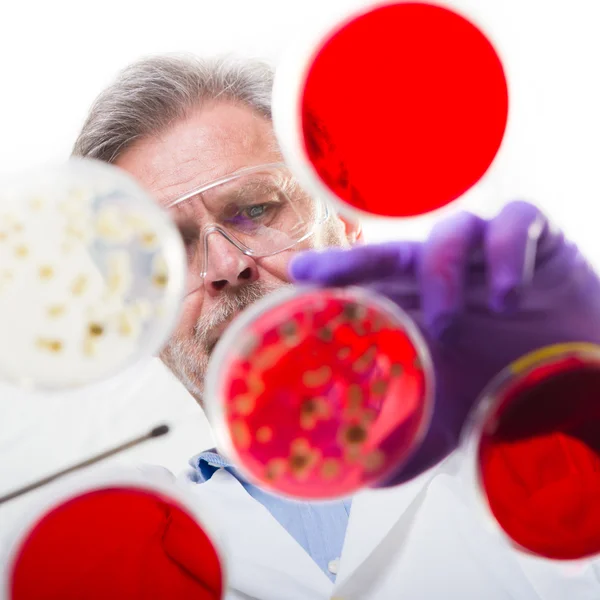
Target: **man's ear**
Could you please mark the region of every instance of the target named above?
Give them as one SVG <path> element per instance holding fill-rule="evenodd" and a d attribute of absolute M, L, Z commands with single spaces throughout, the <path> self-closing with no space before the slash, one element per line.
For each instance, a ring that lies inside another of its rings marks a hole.
<path fill-rule="evenodd" d="M 338 214 L 338 216 L 344 227 L 344 231 L 345 237 L 348 242 L 351 246 L 364 243 L 364 236 L 362 226 L 359 220 L 351 220 L 344 216 Z"/>

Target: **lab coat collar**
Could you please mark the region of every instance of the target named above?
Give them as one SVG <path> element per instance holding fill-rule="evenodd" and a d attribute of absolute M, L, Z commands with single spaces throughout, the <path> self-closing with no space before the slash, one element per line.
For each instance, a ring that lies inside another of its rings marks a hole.
<path fill-rule="evenodd" d="M 259 598 L 266 600 L 320 600 L 331 597 L 333 584 L 304 550 L 272 516 L 267 509 L 249 495 L 238 480 L 225 469 L 218 469 L 206 483 L 198 485 L 188 481 L 193 492 L 210 520 L 220 529 L 228 566 L 228 587 L 244 597 Z M 269 582 L 269 596 L 265 595 L 265 582 Z M 296 578 L 294 585 L 290 585 L 290 577 Z"/>
<path fill-rule="evenodd" d="M 428 484 L 439 473 L 439 467 L 395 488 L 363 490 L 354 496 L 342 555 L 342 559 L 336 583 L 336 588 L 343 589 L 347 580 L 369 562 L 369 558 L 388 535 L 393 527 L 405 529 L 407 534 L 413 522 L 411 516 L 419 507 L 427 491 Z M 408 536 L 396 536 L 395 545 L 403 542 L 399 541 Z M 374 513 L 378 515 L 376 519 L 368 517 Z M 401 518 L 403 523 L 397 523 Z"/>

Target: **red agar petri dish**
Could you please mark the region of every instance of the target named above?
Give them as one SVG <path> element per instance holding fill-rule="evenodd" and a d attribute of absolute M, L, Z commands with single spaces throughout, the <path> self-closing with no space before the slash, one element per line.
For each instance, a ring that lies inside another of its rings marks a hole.
<path fill-rule="evenodd" d="M 220 600 L 223 596 L 223 574 L 220 559 L 212 542 L 200 525 L 179 505 L 167 497 L 150 491 L 132 488 L 108 488 L 90 491 L 68 499 L 42 516 L 19 544 L 10 569 L 9 594 L 10 600 L 153 600 L 175 599 Z"/>
<path fill-rule="evenodd" d="M 419 333 L 408 317 L 392 303 L 359 289 L 296 289 L 273 294 L 252 306 L 235 320 L 215 349 L 207 378 L 207 412 L 216 432 L 221 449 L 249 479 L 284 496 L 305 499 L 328 499 L 344 497 L 384 479 L 397 470 L 418 445 L 428 427 L 432 398 L 432 378 L 428 355 Z"/>
<path fill-rule="evenodd" d="M 491 513 L 502 530 L 516 547 L 527 553 L 554 560 L 577 560 L 600 554 L 600 409 L 600 348 L 579 350 L 577 345 L 571 345 L 545 355 L 519 373 L 513 369 L 494 395 L 494 406 L 481 421 L 479 442 L 475 453 L 480 490 Z"/>
<path fill-rule="evenodd" d="M 390 2 L 353 15 L 332 27 L 316 41 L 289 54 L 277 73 L 273 109 L 274 123 L 286 161 L 296 170 L 307 189 L 340 202 L 339 209 L 388 217 L 411 217 L 425 214 L 448 205 L 474 186 L 490 167 L 502 143 L 508 119 L 508 87 L 503 65 L 492 43 L 477 26 L 456 12 L 440 6 L 418 2 Z"/>

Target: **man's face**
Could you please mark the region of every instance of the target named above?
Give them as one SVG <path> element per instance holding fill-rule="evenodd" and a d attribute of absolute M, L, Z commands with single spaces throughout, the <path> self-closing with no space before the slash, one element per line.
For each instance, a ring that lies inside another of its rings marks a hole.
<path fill-rule="evenodd" d="M 276 142 L 271 122 L 247 107 L 224 101 L 204 106 L 188 118 L 175 123 L 159 135 L 138 140 L 118 158 L 116 165 L 127 171 L 165 207 L 195 188 L 245 168 L 282 161 Z M 267 294 L 289 284 L 288 264 L 294 253 L 305 249 L 332 245 L 345 246 L 357 240 L 358 228 L 332 215 L 312 236 L 292 248 L 264 258 L 249 257 L 218 233 L 209 235 L 205 280 L 186 297 L 178 327 L 160 357 L 196 398 L 200 401 L 210 353 L 226 326 L 245 307 Z M 199 232 L 214 219 L 200 201 L 200 209 L 193 209 L 193 231 Z M 190 278 L 197 277 L 197 273 L 188 273 Z"/>

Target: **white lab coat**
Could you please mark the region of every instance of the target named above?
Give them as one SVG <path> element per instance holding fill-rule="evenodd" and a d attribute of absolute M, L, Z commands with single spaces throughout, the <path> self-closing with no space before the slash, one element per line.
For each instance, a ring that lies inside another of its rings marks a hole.
<path fill-rule="evenodd" d="M 560 566 L 525 557 L 513 551 L 476 517 L 466 492 L 459 460 L 455 454 L 432 471 L 407 484 L 392 489 L 360 492 L 354 498 L 336 582 L 332 583 L 301 547 L 258 501 L 252 498 L 232 475 L 221 468 L 206 484 L 188 484 L 201 512 L 215 524 L 226 546 L 228 589 L 226 600 L 535 600 L 600 600 L 600 567 L 597 562 L 574 566 Z"/>

